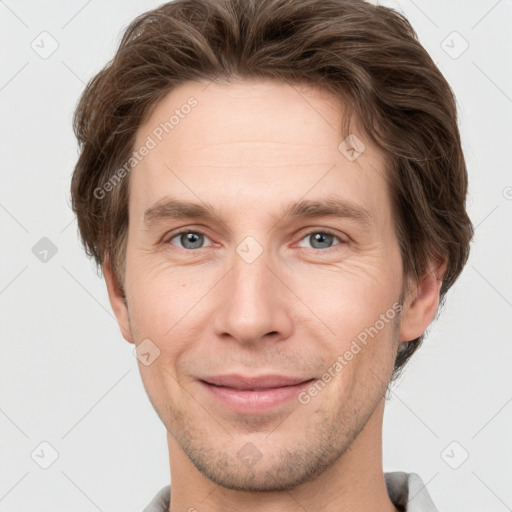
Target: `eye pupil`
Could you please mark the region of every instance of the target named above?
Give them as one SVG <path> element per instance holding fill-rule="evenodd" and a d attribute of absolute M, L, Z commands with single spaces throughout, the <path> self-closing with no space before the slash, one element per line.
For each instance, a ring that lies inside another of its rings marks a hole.
<path fill-rule="evenodd" d="M 181 234 L 180 241 L 185 248 L 190 249 L 195 249 L 200 247 L 201 245 L 201 239 L 202 235 L 198 233 L 190 232 L 186 233 Z M 188 245 L 191 244 L 192 246 Z"/>
<path fill-rule="evenodd" d="M 326 248 L 323 244 L 327 243 L 327 245 L 333 244 L 332 243 L 333 235 L 331 235 L 327 233 L 323 233 L 319 232 L 312 235 L 312 247 L 316 249 L 322 248 Z M 314 245 L 318 243 L 320 243 L 320 248 Z"/>

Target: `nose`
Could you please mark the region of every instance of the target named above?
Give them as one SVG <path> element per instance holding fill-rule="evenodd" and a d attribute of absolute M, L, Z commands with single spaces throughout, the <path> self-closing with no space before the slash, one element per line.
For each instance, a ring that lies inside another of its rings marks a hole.
<path fill-rule="evenodd" d="M 264 339 L 274 342 L 289 338 L 293 330 L 293 321 L 290 312 L 293 305 L 292 300 L 293 296 L 286 282 L 286 278 L 272 262 L 269 254 L 264 251 L 255 261 L 246 260 L 235 252 L 231 270 L 222 281 L 224 290 L 219 295 L 219 302 L 214 321 L 214 328 L 216 335 L 222 338 L 235 340 L 241 344 L 248 345 L 261 343 Z"/>

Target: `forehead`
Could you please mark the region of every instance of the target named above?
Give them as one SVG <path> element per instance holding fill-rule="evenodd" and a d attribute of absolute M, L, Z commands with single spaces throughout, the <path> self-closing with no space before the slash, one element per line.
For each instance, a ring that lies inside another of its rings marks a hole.
<path fill-rule="evenodd" d="M 157 105 L 138 130 L 134 149 L 152 146 L 131 173 L 130 209 L 137 207 L 137 215 L 170 193 L 196 200 L 205 197 L 210 201 L 213 192 L 220 203 L 259 201 L 262 208 L 266 197 L 273 205 L 280 197 L 285 202 L 298 199 L 297 195 L 318 198 L 324 193 L 338 191 L 366 204 L 371 211 L 379 207 L 377 203 L 386 201 L 384 157 L 357 128 L 357 118 L 349 142 L 364 144 L 364 150 L 355 160 L 342 141 L 343 104 L 327 92 L 318 88 L 272 80 L 225 82 L 188 83 L 172 90 Z"/>
<path fill-rule="evenodd" d="M 338 122 L 342 118 L 343 104 L 324 90 L 317 87 L 296 84 L 292 85 L 282 81 L 266 79 L 216 83 L 209 82 L 184 84 L 171 91 L 157 104 L 149 118 L 139 127 L 136 146 L 142 144 L 147 135 L 151 135 L 158 144 L 173 139 L 176 145 L 186 137 L 187 146 L 180 148 L 180 153 L 207 151 L 214 145 L 228 144 L 234 142 L 239 145 L 261 142 L 290 145 L 300 147 L 303 142 L 328 146 L 340 136 Z M 332 132 L 330 137 L 326 138 L 326 131 Z"/>

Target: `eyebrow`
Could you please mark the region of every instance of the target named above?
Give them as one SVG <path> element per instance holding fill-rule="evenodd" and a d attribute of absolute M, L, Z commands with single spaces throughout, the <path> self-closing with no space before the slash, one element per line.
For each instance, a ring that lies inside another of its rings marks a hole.
<path fill-rule="evenodd" d="M 367 226 L 371 225 L 373 217 L 369 210 L 359 205 L 340 198 L 326 198 L 321 200 L 302 200 L 288 204 L 278 218 L 281 220 L 285 218 L 302 219 L 320 217 L 348 218 Z M 219 220 L 223 217 L 216 208 L 206 203 L 199 204 L 194 202 L 184 201 L 173 198 L 164 198 L 144 211 L 144 224 L 151 227 L 167 220 L 176 219 L 186 220 L 191 219 Z"/>

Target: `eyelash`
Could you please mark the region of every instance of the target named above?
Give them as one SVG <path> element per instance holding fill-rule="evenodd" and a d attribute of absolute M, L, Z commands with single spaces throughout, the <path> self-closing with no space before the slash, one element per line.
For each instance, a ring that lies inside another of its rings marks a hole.
<path fill-rule="evenodd" d="M 320 233 L 330 235 L 337 239 L 340 243 L 326 249 L 306 248 L 312 251 L 316 251 L 325 252 L 329 250 L 332 250 L 339 246 L 347 243 L 347 241 L 342 239 L 342 238 L 331 231 L 326 229 L 318 229 L 307 232 L 303 235 L 300 240 L 301 241 L 311 235 Z M 198 230 L 188 229 L 183 229 L 178 231 L 171 234 L 164 242 L 164 244 L 169 244 L 171 240 L 180 235 L 186 233 L 192 233 L 202 235 L 209 238 L 204 232 Z M 190 252 L 194 251 L 198 251 L 204 248 L 204 247 L 196 249 L 189 249 L 183 248 L 183 250 Z M 176 248 L 182 249 L 180 246 Z"/>

